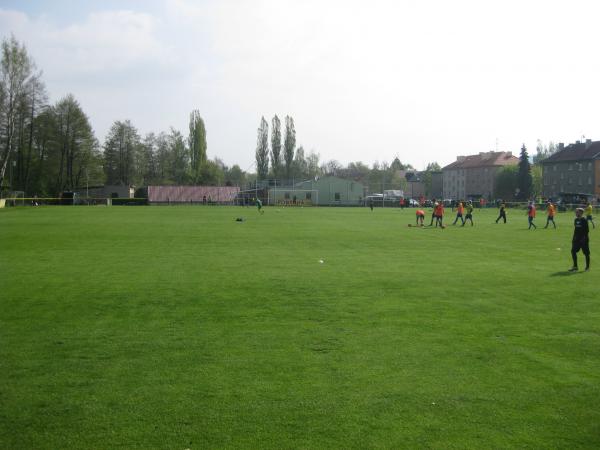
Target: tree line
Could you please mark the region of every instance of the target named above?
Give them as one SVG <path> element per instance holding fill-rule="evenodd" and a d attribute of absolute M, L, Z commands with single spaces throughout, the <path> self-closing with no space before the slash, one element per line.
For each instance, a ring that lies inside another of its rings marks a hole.
<path fill-rule="evenodd" d="M 88 117 L 73 94 L 66 95 L 53 104 L 49 104 L 47 91 L 40 71 L 24 45 L 12 37 L 2 40 L 0 66 L 0 189 L 4 191 L 24 191 L 28 195 L 55 196 L 64 191 L 70 191 L 89 185 L 118 184 L 142 186 L 150 184 L 193 184 L 216 185 L 230 184 L 243 185 L 246 175 L 237 165 L 229 167 L 217 158 L 207 159 L 206 127 L 198 110 L 191 111 L 187 138 L 179 131 L 172 128 L 167 132 L 149 133 L 142 137 L 130 120 L 114 121 L 102 146 L 95 136 Z"/>
<path fill-rule="evenodd" d="M 282 183 L 330 175 L 357 181 L 369 186 L 371 191 L 386 189 L 405 189 L 407 184 L 406 173 L 415 171 L 411 164 L 403 164 L 397 156 L 391 163 L 376 162 L 369 166 L 359 161 L 343 165 L 338 160 L 320 161 L 320 155 L 313 150 L 307 153 L 302 146 L 296 147 L 297 139 L 294 118 L 285 116 L 283 123 L 277 115 L 271 119 L 271 135 L 267 121 L 262 116 L 258 130 L 255 153 L 256 173 L 245 173 L 238 164 L 228 167 L 220 158 L 207 159 L 206 126 L 198 110 L 190 112 L 188 136 L 175 129 L 141 136 L 130 120 L 117 120 L 112 125 L 102 145 L 96 137 L 88 117 L 75 97 L 69 93 L 51 105 L 40 71 L 24 45 L 12 37 L 2 40 L 0 67 L 0 191 L 24 191 L 27 195 L 55 196 L 64 191 L 80 189 L 88 185 L 119 184 L 140 186 L 185 184 L 200 185 L 236 185 L 242 187 L 256 180 L 275 179 Z M 517 182 L 517 167 L 504 169 L 498 177 L 497 184 L 504 197 L 509 199 L 520 185 L 522 193 L 528 190 Z M 532 179 L 530 190 L 541 192 L 541 169 L 535 164 L 528 169 Z M 558 150 L 552 142 L 547 147 L 539 142 L 534 162 L 538 162 Z M 433 161 L 419 176 L 429 192 L 431 186 L 431 173 L 441 168 Z"/>

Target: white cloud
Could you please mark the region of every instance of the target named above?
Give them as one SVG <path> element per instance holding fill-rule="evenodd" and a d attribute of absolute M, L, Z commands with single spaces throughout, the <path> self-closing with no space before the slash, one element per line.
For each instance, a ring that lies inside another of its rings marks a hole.
<path fill-rule="evenodd" d="M 185 132 L 190 109 L 199 108 L 207 124 L 209 154 L 246 167 L 252 162 L 259 118 L 292 115 L 296 121 L 299 143 L 320 152 L 323 159 L 389 161 L 397 154 L 402 160 L 421 167 L 432 160 L 448 164 L 456 155 L 493 149 L 498 138 L 500 149 L 517 151 L 523 141 L 533 149 L 536 139 L 572 141 L 583 134 L 600 139 L 592 105 L 600 101 L 595 85 L 600 73 L 600 60 L 595 58 L 595 19 L 598 9 L 593 1 L 577 0 L 567 3 L 551 0 L 485 2 L 470 0 L 388 1 L 294 0 L 217 1 L 165 0 L 161 12 L 117 11 L 90 12 L 82 21 L 59 27 L 46 16 L 30 18 L 21 13 L 0 11 L 0 28 L 11 30 L 27 44 L 57 96 L 74 91 L 92 118 L 101 138 L 114 119 L 130 118 L 143 132 L 167 130 L 171 125 Z"/>

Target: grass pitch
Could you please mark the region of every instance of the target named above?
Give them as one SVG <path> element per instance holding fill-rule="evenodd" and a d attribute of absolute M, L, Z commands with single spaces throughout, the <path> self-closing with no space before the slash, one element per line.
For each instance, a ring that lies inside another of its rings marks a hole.
<path fill-rule="evenodd" d="M 475 226 L 438 229 L 406 227 L 414 222 L 414 210 L 351 208 L 269 208 L 260 216 L 254 208 L 202 207 L 44 207 L 0 209 L 0 447 L 13 449 L 214 448 L 598 448 L 600 444 L 600 297 L 598 290 L 598 230 L 591 230 L 592 271 L 569 275 L 573 214 L 564 212 L 557 217 L 558 230 L 542 229 L 545 217 L 538 217 L 538 230 L 528 232 L 525 211 L 508 210 L 508 224 L 495 224 L 496 210 L 474 211 Z"/>

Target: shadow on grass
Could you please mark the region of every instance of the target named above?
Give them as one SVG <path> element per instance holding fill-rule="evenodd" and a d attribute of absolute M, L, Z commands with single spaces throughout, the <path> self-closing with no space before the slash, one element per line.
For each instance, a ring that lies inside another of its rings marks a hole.
<path fill-rule="evenodd" d="M 552 277 L 567 276 L 571 276 L 581 274 L 585 272 L 579 271 L 572 272 L 567 270 L 567 271 L 556 272 L 551 274 L 550 276 Z"/>

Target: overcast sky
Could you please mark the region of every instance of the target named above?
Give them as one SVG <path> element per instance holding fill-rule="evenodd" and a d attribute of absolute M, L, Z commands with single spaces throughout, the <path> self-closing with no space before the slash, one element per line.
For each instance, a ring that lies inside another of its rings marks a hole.
<path fill-rule="evenodd" d="M 71 92 L 82 105 L 101 143 L 114 120 L 130 119 L 142 135 L 176 128 L 188 136 L 189 112 L 198 108 L 207 125 L 208 155 L 253 171 L 257 129 L 262 118 L 293 116 L 296 124 L 297 144 L 321 154 L 321 161 L 391 162 L 395 156 L 420 169 L 433 160 L 445 166 L 458 156 L 492 150 L 507 150 L 517 154 L 523 142 L 533 154 L 537 140 L 571 143 L 584 137 L 600 140 L 600 63 L 597 32 L 600 2 L 592 1 L 381 0 L 234 0 L 230 1 L 154 0 L 126 1 L 0 0 L 0 34 L 4 39 L 12 33 L 23 42 L 41 70 L 52 102 Z"/>

